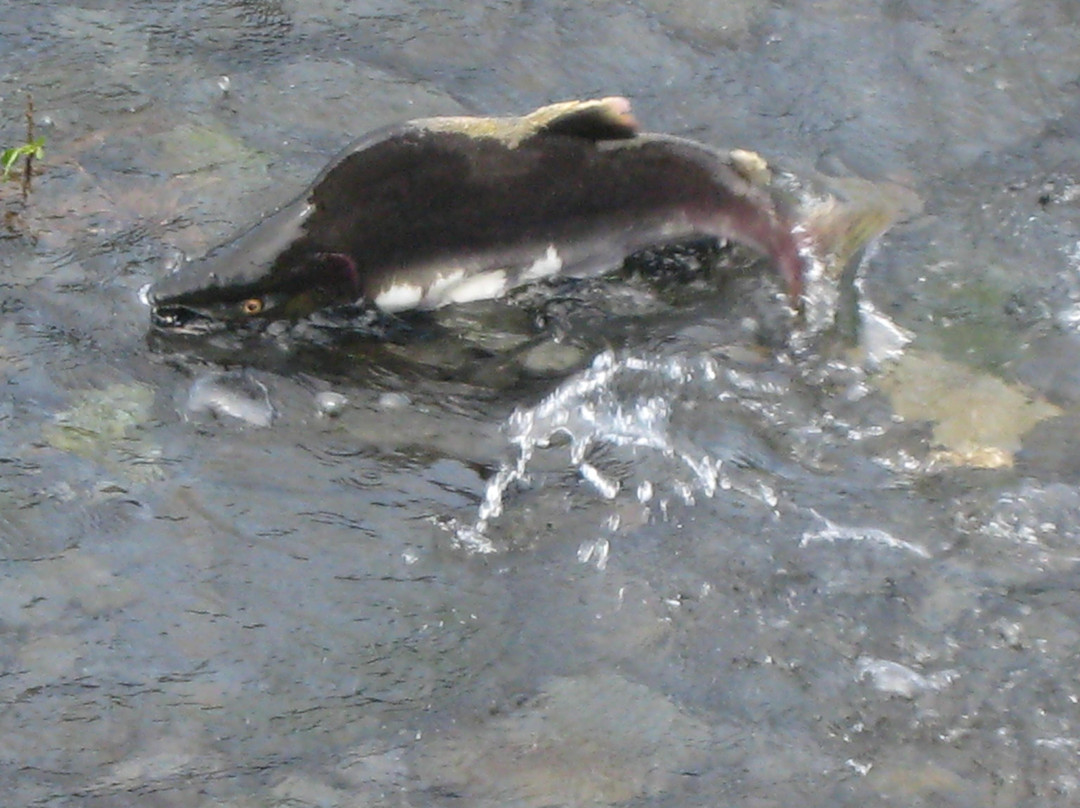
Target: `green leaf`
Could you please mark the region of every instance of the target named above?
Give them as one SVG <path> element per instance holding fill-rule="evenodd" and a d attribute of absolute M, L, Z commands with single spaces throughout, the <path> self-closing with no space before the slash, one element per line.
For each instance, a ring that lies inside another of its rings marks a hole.
<path fill-rule="evenodd" d="M 16 148 L 7 148 L 0 155 L 0 165 L 3 171 L 3 177 L 5 180 L 9 176 L 12 167 L 19 157 L 19 150 Z"/>
<path fill-rule="evenodd" d="M 17 161 L 24 157 L 30 157 L 37 160 L 43 159 L 45 138 L 41 137 L 17 147 L 8 148 L 0 152 L 0 168 L 2 172 L 0 179 L 8 179 Z"/>

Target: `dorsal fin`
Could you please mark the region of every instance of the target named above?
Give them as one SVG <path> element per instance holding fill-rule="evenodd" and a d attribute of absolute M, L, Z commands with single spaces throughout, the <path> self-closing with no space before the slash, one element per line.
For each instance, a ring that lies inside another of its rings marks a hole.
<path fill-rule="evenodd" d="M 602 99 L 562 102 L 539 108 L 525 117 L 536 134 L 546 133 L 566 135 L 594 140 L 628 139 L 634 137 L 640 128 L 632 113 L 629 100 L 623 97 L 607 97 Z"/>
<path fill-rule="evenodd" d="M 629 100 L 622 97 L 607 97 L 599 99 L 561 102 L 542 107 L 526 115 L 517 117 L 485 117 L 457 116 L 422 119 L 410 122 L 411 126 L 438 132 L 454 132 L 477 138 L 493 138 L 501 141 L 511 148 L 515 148 L 524 140 L 545 134 L 559 134 L 597 141 L 631 139 L 638 133 L 638 124 L 632 114 Z"/>

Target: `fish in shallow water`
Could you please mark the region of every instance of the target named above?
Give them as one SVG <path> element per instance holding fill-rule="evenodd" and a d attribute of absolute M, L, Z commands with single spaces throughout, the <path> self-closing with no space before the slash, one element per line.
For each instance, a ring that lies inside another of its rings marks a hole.
<path fill-rule="evenodd" d="M 301 196 L 226 243 L 155 284 L 148 294 L 154 326 L 166 332 L 201 333 L 242 322 L 300 318 L 324 307 L 362 302 L 391 313 L 499 297 L 514 287 L 549 278 L 593 276 L 615 268 L 636 251 L 711 237 L 739 242 L 767 256 L 779 272 L 793 305 L 798 307 L 803 288 L 804 264 L 792 214 L 771 187 L 765 162 L 754 153 L 721 151 L 686 139 L 640 132 L 625 98 L 608 98 L 548 105 L 520 118 L 447 117 L 416 120 L 367 135 L 348 147 Z"/>

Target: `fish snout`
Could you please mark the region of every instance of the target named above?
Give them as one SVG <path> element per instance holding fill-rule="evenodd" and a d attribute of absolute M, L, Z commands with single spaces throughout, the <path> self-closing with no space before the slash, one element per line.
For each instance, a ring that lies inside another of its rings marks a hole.
<path fill-rule="evenodd" d="M 151 325 L 158 330 L 173 333 L 196 334 L 204 334 L 218 329 L 221 324 L 213 318 L 204 313 L 184 305 L 170 304 L 161 304 L 151 301 Z"/>

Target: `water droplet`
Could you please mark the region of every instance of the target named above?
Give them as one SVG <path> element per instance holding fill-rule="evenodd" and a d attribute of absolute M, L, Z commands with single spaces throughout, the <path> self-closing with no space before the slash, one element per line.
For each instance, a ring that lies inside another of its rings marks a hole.
<path fill-rule="evenodd" d="M 331 391 L 322 391 L 315 396 L 315 402 L 318 415 L 324 417 L 335 417 L 341 414 L 349 399 L 342 394 Z"/>

